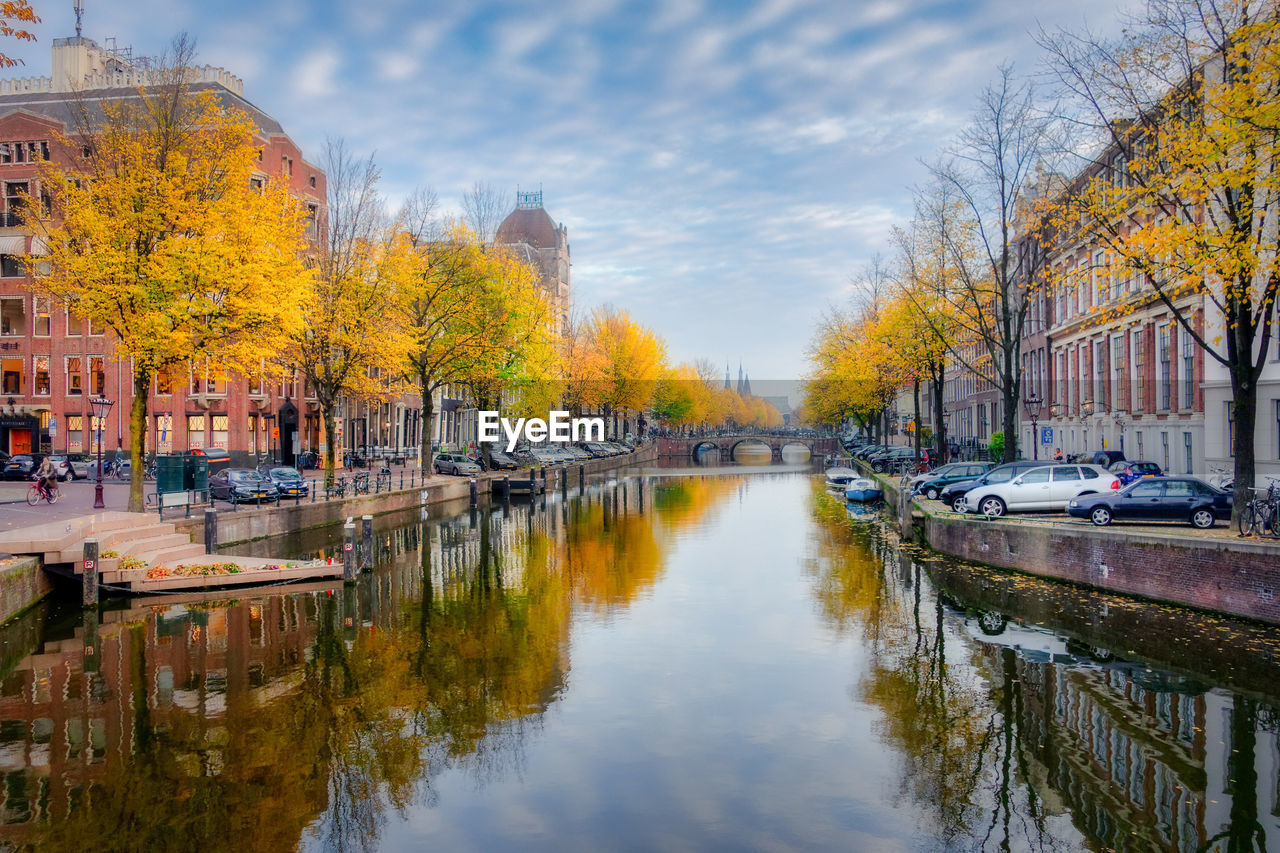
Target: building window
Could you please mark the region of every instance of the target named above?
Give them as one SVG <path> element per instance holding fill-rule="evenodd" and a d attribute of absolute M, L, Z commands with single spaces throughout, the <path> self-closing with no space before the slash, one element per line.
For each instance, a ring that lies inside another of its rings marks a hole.
<path fill-rule="evenodd" d="M 1193 440 L 1192 433 L 1188 432 L 1183 432 L 1184 456 L 1184 473 L 1190 475 L 1193 471 Z"/>
<path fill-rule="evenodd" d="M 188 449 L 200 449 L 205 447 L 205 415 L 187 415 L 187 427 Z"/>
<path fill-rule="evenodd" d="M 3 393 L 9 395 L 21 395 L 23 384 L 24 358 L 5 358 L 0 361 L 0 385 L 3 389 Z"/>
<path fill-rule="evenodd" d="M 90 384 L 90 393 L 94 396 L 105 396 L 105 360 L 103 356 L 89 356 L 89 362 Z"/>
<path fill-rule="evenodd" d="M 67 393 L 70 395 L 82 395 L 84 387 L 83 364 L 82 358 L 75 356 L 68 356 L 66 360 L 67 386 Z"/>
<path fill-rule="evenodd" d="M 1234 457 L 1236 444 L 1235 440 L 1236 434 L 1235 429 L 1234 406 L 1232 402 L 1225 402 L 1228 428 L 1227 435 L 1228 444 L 1227 449 L 1227 456 Z"/>
<path fill-rule="evenodd" d="M 1124 360 L 1124 353 L 1123 336 L 1117 335 L 1112 338 L 1111 343 L 1111 409 L 1116 412 L 1123 411 L 1125 407 L 1123 380 Z"/>
<path fill-rule="evenodd" d="M 155 416 L 156 428 L 156 445 L 161 453 L 168 453 L 172 452 L 173 444 L 173 419 L 171 414 L 158 414 Z"/>
<path fill-rule="evenodd" d="M 317 229 L 318 207 L 316 204 L 308 204 L 305 219 L 305 232 L 307 236 L 314 239 L 317 235 Z"/>
<path fill-rule="evenodd" d="M 35 382 L 33 394 L 41 396 L 47 396 L 51 394 L 50 364 L 50 356 L 36 356 L 34 364 L 35 366 Z"/>
<path fill-rule="evenodd" d="M 157 395 L 171 395 L 175 384 L 174 379 L 173 367 L 163 367 L 156 371 L 156 391 Z"/>
<path fill-rule="evenodd" d="M 68 414 L 66 418 L 67 430 L 67 448 L 68 452 L 81 452 L 84 448 L 84 416 L 80 414 Z"/>
<path fill-rule="evenodd" d="M 226 415 L 213 415 L 211 419 L 212 424 L 211 446 L 226 449 L 228 448 L 228 439 L 229 417 Z"/>
<path fill-rule="evenodd" d="M 25 275 L 24 265 L 20 257 L 15 255 L 4 254 L 0 256 L 0 277 L 10 278 L 21 277 Z"/>
<path fill-rule="evenodd" d="M 1181 347 L 1183 368 L 1182 385 L 1183 408 L 1191 411 L 1194 407 L 1195 393 L 1194 370 L 1194 356 L 1196 343 L 1188 332 L 1184 330 L 1181 334 Z"/>
<path fill-rule="evenodd" d="M 317 185 L 316 175 L 311 175 L 309 178 L 309 186 L 314 189 Z"/>
<path fill-rule="evenodd" d="M 256 455 L 259 453 L 259 426 L 260 420 L 257 414 L 250 414 L 248 417 L 248 435 L 250 446 L 250 452 Z"/>
<path fill-rule="evenodd" d="M 26 332 L 25 301 L 22 297 L 0 298 L 0 335 L 7 336 L 25 336 Z"/>
<path fill-rule="evenodd" d="M 1099 409 L 1103 406 L 1108 399 L 1105 386 L 1106 374 L 1105 370 L 1106 366 L 1105 362 L 1106 344 L 1105 340 L 1094 341 L 1093 349 L 1094 371 L 1094 389 L 1092 398 Z"/>
<path fill-rule="evenodd" d="M 67 336 L 81 336 L 83 333 L 83 322 L 81 318 L 74 314 L 68 311 L 67 316 Z"/>
<path fill-rule="evenodd" d="M 22 223 L 21 213 L 27 202 L 30 185 L 26 182 L 5 182 L 4 186 L 5 202 L 5 214 L 0 223 L 7 227 L 20 227 Z"/>
<path fill-rule="evenodd" d="M 1145 406 L 1146 377 L 1145 372 L 1145 361 L 1143 344 L 1145 327 L 1135 329 L 1132 336 L 1134 357 L 1134 374 L 1136 379 L 1135 388 L 1136 393 L 1132 409 L 1136 411 L 1143 411 Z"/>
<path fill-rule="evenodd" d="M 49 337 L 51 333 L 50 310 L 50 304 L 48 298 L 36 296 L 33 300 L 34 328 L 33 335 L 37 337 Z"/>
<path fill-rule="evenodd" d="M 1159 410 L 1169 410 L 1171 405 L 1171 383 L 1170 324 L 1166 324 L 1159 327 L 1158 332 L 1158 345 L 1160 394 L 1159 403 Z"/>

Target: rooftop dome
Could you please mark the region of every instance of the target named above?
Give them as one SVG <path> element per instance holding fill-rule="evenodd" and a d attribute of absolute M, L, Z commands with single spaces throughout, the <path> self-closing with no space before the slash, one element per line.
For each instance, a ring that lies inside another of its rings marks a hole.
<path fill-rule="evenodd" d="M 554 222 L 542 207 L 528 208 L 520 207 L 507 216 L 500 225 L 496 234 L 495 243 L 500 244 L 526 243 L 537 249 L 555 249 L 558 244 L 558 231 Z"/>

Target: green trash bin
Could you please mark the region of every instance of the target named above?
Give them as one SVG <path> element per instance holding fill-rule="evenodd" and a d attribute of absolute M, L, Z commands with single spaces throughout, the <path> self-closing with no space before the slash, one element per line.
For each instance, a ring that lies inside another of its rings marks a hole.
<path fill-rule="evenodd" d="M 208 490 L 208 481 L 209 461 L 205 455 L 188 453 L 184 459 L 184 486 L 187 491 L 203 492 Z"/>
<path fill-rule="evenodd" d="M 157 473 L 156 488 L 158 493 L 167 494 L 185 491 L 184 482 L 184 458 L 179 455 L 163 455 L 156 457 Z"/>

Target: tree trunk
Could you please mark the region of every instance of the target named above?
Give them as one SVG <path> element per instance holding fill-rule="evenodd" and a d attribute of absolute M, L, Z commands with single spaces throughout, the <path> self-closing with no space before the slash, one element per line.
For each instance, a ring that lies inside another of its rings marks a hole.
<path fill-rule="evenodd" d="M 944 414 L 944 368 L 940 361 L 931 371 L 933 375 L 932 381 L 933 385 L 932 389 L 934 414 L 935 444 L 939 464 L 949 461 L 948 456 L 947 429 Z"/>
<path fill-rule="evenodd" d="M 1232 522 L 1236 521 L 1240 513 L 1252 498 L 1251 488 L 1255 479 L 1255 443 L 1257 399 L 1257 387 L 1255 382 L 1239 375 L 1242 370 L 1252 374 L 1251 365 L 1232 371 L 1234 439 L 1234 481 Z"/>
<path fill-rule="evenodd" d="M 130 512 L 140 513 L 144 511 L 146 432 L 148 409 L 148 399 L 151 380 L 151 373 L 141 369 L 135 369 L 129 428 L 131 447 L 130 451 L 131 465 L 130 486 L 128 508 Z M 98 445 L 101 449 L 101 437 Z"/>
<path fill-rule="evenodd" d="M 1018 456 L 1018 422 L 1017 418 L 1018 410 L 1020 383 L 1015 380 L 1005 385 L 1005 391 L 1002 395 L 1004 404 L 1003 425 L 1005 439 L 1002 462 L 1013 462 Z"/>
<path fill-rule="evenodd" d="M 914 410 L 913 414 L 914 418 L 914 449 L 917 460 L 920 458 L 922 446 L 920 410 L 920 383 L 917 378 L 913 383 L 913 402 Z"/>
<path fill-rule="evenodd" d="M 422 425 L 420 443 L 420 470 L 421 476 L 424 480 L 429 477 L 433 469 L 432 442 L 434 402 L 428 381 L 424 378 L 420 382 L 420 392 L 422 403 Z"/>
<path fill-rule="evenodd" d="M 322 400 L 321 403 L 323 420 L 326 434 L 325 464 L 325 477 L 326 491 L 332 486 L 335 474 L 336 462 L 336 434 L 335 429 L 336 421 L 333 403 Z"/>

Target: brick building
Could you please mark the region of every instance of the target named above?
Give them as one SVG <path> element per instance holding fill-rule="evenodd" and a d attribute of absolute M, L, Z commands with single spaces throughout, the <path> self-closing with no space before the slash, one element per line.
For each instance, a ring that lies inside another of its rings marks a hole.
<path fill-rule="evenodd" d="M 40 244 L 20 227 L 18 207 L 43 196 L 38 177 L 39 162 L 62 154 L 50 144 L 56 133 L 72 131 L 74 99 L 103 104 L 136 98 L 139 87 L 157 83 L 156 75 L 127 51 L 109 50 L 84 37 L 54 40 L 51 77 L 0 80 L 0 322 L 0 449 L 9 452 L 92 452 L 97 448 L 87 400 L 101 394 L 116 402 L 100 433 L 106 449 L 129 446 L 127 421 L 132 395 L 131 365 L 117 356 L 113 337 L 31 291 L 20 255 L 40 252 Z M 151 392 L 147 447 L 162 453 L 209 447 L 227 448 L 241 461 L 252 454 L 271 453 L 277 458 L 290 458 L 293 451 L 319 448 L 324 442 L 318 405 L 298 377 L 267 383 L 262 378 L 229 376 L 196 363 L 184 374 L 157 377 Z M 213 93 L 228 106 L 245 112 L 257 126 L 262 178 L 283 175 L 308 208 L 311 236 L 316 237 L 326 195 L 325 173 L 307 160 L 279 123 L 244 98 L 242 81 L 221 68 L 194 68 L 192 90 Z"/>

